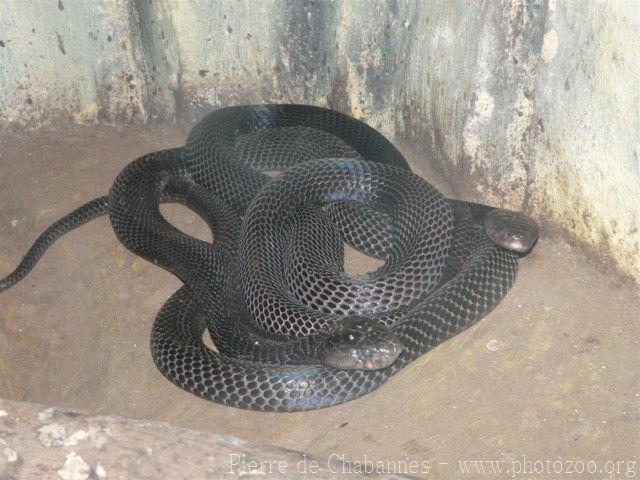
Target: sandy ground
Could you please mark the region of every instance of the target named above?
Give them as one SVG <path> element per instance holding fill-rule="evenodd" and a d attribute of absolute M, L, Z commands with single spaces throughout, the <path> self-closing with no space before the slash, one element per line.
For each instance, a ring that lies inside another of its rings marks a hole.
<path fill-rule="evenodd" d="M 532 254 L 522 260 L 517 285 L 488 318 L 422 357 L 374 393 L 356 401 L 321 411 L 290 414 L 271 414 L 243 411 L 202 401 L 173 386 L 155 369 L 149 354 L 149 333 L 156 312 L 181 283 L 168 273 L 130 254 L 116 239 L 105 217 L 69 234 L 49 250 L 29 278 L 0 296 L 0 393 L 2 397 L 81 409 L 92 412 L 166 421 L 178 425 L 307 451 L 315 455 L 384 462 L 394 472 L 410 461 L 419 461 L 418 476 L 433 478 L 490 476 L 552 478 L 561 472 L 573 478 L 589 478 L 588 468 L 595 478 L 631 478 L 640 448 L 639 387 L 638 383 L 640 298 L 636 287 L 621 282 L 563 242 L 543 237 Z M 184 128 L 71 127 L 61 133 L 17 134 L 0 138 L 0 272 L 6 273 L 16 265 L 32 241 L 50 223 L 82 203 L 105 193 L 119 170 L 138 155 L 184 142 Z M 170 220 L 188 232 L 208 238 L 203 222 L 184 208 L 165 208 Z M 351 263 L 370 269 L 370 265 L 351 259 Z"/>

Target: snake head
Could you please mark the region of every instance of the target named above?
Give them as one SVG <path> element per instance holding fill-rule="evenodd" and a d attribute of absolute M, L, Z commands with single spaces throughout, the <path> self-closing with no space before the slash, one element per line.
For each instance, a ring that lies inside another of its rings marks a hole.
<path fill-rule="evenodd" d="M 320 359 L 323 364 L 340 369 L 353 370 L 377 370 L 386 368 L 395 362 L 403 349 L 402 344 L 390 330 L 379 326 L 377 321 L 367 317 L 352 316 L 337 321 L 334 329 L 327 340 L 327 347 Z"/>
<path fill-rule="evenodd" d="M 525 253 L 532 249 L 538 238 L 538 227 L 533 220 L 521 213 L 497 209 L 493 209 L 486 214 L 484 222 L 485 231 L 494 243 L 508 250 L 520 253 Z"/>

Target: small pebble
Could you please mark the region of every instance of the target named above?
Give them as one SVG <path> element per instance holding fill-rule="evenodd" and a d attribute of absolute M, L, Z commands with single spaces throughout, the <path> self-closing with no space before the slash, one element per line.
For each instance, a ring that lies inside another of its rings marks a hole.
<path fill-rule="evenodd" d="M 498 341 L 495 339 L 494 339 L 487 342 L 486 347 L 489 351 L 496 351 L 499 349 L 498 345 Z"/>
<path fill-rule="evenodd" d="M 4 454 L 9 462 L 14 462 L 16 461 L 18 457 L 17 452 L 12 449 L 8 447 L 5 447 L 3 451 Z"/>
<path fill-rule="evenodd" d="M 44 422 L 52 418 L 53 416 L 53 408 L 49 408 L 45 410 L 38 413 L 38 417 L 39 421 Z"/>
<path fill-rule="evenodd" d="M 75 432 L 64 441 L 64 445 L 66 446 L 70 446 L 77 445 L 79 441 L 84 439 L 89 435 L 86 431 L 82 430 L 79 430 Z"/>
<path fill-rule="evenodd" d="M 95 468 L 95 472 L 96 476 L 100 479 L 106 479 L 107 477 L 106 471 L 105 470 L 101 464 L 97 464 Z"/>
<path fill-rule="evenodd" d="M 64 480 L 85 480 L 89 478 L 89 465 L 84 461 L 82 457 L 75 452 L 71 451 L 65 458 L 65 462 L 63 468 L 57 471 L 58 475 Z"/>
<path fill-rule="evenodd" d="M 38 438 L 42 444 L 46 447 L 55 447 L 64 445 L 67 439 L 67 434 L 64 425 L 54 423 L 41 427 L 38 431 Z"/>

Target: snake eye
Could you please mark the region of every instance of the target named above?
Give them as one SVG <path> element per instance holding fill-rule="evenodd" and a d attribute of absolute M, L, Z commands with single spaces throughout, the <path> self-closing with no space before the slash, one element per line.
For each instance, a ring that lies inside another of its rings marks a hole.
<path fill-rule="evenodd" d="M 372 355 L 371 349 L 367 348 L 366 348 L 362 350 L 362 353 L 364 357 L 371 357 Z"/>

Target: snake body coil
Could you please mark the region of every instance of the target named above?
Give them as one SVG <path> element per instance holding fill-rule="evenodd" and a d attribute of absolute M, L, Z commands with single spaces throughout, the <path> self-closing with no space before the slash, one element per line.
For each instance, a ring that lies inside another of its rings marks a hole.
<path fill-rule="evenodd" d="M 157 317 L 151 335 L 151 351 L 158 369 L 176 385 L 205 399 L 235 407 L 275 411 L 307 410 L 335 405 L 369 393 L 423 353 L 481 319 L 505 296 L 516 276 L 518 253 L 531 247 L 537 233 L 535 226 L 519 215 L 447 199 L 411 171 L 401 154 L 380 133 L 363 123 L 332 110 L 300 105 L 268 105 L 224 108 L 211 113 L 194 127 L 184 147 L 153 153 L 135 160 L 121 172 L 107 196 L 91 202 L 52 226 L 34 245 L 16 271 L 0 282 L 0 292 L 21 280 L 56 237 L 108 211 L 116 236 L 128 249 L 177 275 L 186 284 L 168 300 Z M 213 231 L 214 243 L 208 243 L 184 234 L 169 224 L 158 210 L 161 202 L 181 202 L 199 214 Z M 343 267 L 343 242 L 386 262 L 377 271 L 354 277 L 345 274 Z M 485 223 L 490 214 L 501 221 L 489 224 L 510 248 L 502 248 L 487 236 Z M 201 339 L 207 328 L 218 351 L 207 348 Z M 274 180 L 263 171 L 286 170 Z"/>

